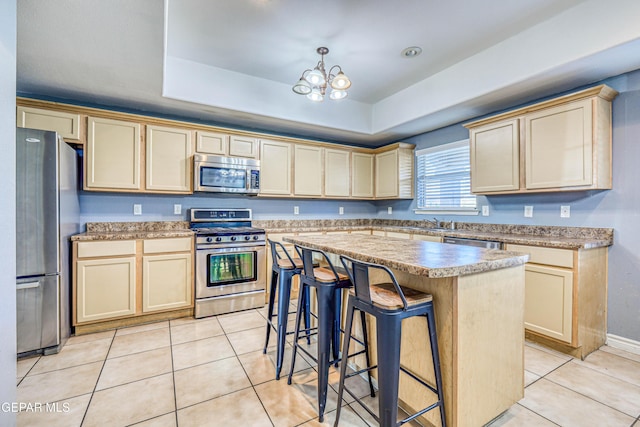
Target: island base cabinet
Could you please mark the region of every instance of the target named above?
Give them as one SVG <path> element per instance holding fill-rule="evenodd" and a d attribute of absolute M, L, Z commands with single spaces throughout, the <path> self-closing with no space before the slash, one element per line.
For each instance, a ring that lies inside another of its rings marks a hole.
<path fill-rule="evenodd" d="M 126 257 L 125 258 L 99 259 L 78 261 L 76 266 L 77 270 L 77 322 L 87 322 L 107 319 L 134 314 L 136 309 L 135 299 L 136 271 L 136 257 Z"/>
<path fill-rule="evenodd" d="M 191 269 L 191 254 L 171 254 L 167 255 L 143 256 L 143 302 L 142 309 L 143 313 L 189 306 L 192 298 Z"/>
<path fill-rule="evenodd" d="M 523 334 L 524 310 L 524 265 L 460 277 L 428 278 L 393 270 L 398 282 L 405 286 L 433 295 L 443 386 L 447 426 L 474 427 L 484 425 L 509 408 L 524 396 L 524 338 Z M 411 318 L 403 321 L 401 344 L 401 365 L 429 383 L 434 384 L 433 368 L 425 318 Z M 436 401 L 437 397 L 404 374 L 400 374 L 399 398 L 401 407 L 410 412 L 417 411 Z M 377 362 L 375 320 L 367 315 L 367 327 L 373 365 Z M 441 426 L 438 409 L 421 416 L 418 421 L 423 425 Z M 373 271 L 370 277 L 372 283 L 388 282 L 388 277 Z M 360 368 L 365 366 L 364 355 L 349 360 Z M 353 334 L 360 336 L 360 325 L 354 320 Z"/>

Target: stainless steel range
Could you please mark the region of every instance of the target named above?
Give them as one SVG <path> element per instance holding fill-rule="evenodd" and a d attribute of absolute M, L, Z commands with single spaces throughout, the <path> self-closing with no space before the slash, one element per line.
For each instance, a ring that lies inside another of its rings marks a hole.
<path fill-rule="evenodd" d="M 266 276 L 266 235 L 265 230 L 251 226 L 251 209 L 189 209 L 190 228 L 196 233 L 195 246 L 196 257 L 195 266 L 195 317 L 200 318 L 230 312 L 244 310 L 263 306 L 265 302 Z"/>

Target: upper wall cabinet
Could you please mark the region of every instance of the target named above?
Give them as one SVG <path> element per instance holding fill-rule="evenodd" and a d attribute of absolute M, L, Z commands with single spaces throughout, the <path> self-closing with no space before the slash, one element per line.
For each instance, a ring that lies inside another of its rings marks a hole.
<path fill-rule="evenodd" d="M 260 195 L 279 196 L 292 196 L 292 147 L 290 143 L 270 140 L 260 140 L 260 147 L 261 168 L 260 175 Z"/>
<path fill-rule="evenodd" d="M 141 189 L 140 170 L 140 152 L 141 140 L 139 123 L 92 117 L 88 117 L 88 136 L 85 151 L 85 190 L 110 191 L 133 191 Z"/>
<path fill-rule="evenodd" d="M 17 127 L 54 131 L 61 135 L 66 140 L 79 141 L 81 138 L 81 130 L 80 132 L 81 123 L 80 114 L 20 106 L 17 106 Z"/>
<path fill-rule="evenodd" d="M 496 194 L 603 189 L 611 189 L 611 102 L 618 93 L 604 84 L 596 87 L 464 125 L 470 130 L 471 150 L 471 170 L 472 192 L 479 194 Z"/>
<path fill-rule="evenodd" d="M 223 156 L 227 156 L 229 149 L 229 135 L 216 132 L 196 131 L 196 152 L 205 154 L 209 154 Z"/>
<path fill-rule="evenodd" d="M 313 196 L 320 197 L 323 193 L 323 148 L 317 146 L 296 144 L 294 146 L 294 196 Z"/>
<path fill-rule="evenodd" d="M 350 152 L 346 150 L 333 149 L 325 148 L 324 168 L 325 172 L 324 179 L 325 196 L 330 197 L 349 197 L 351 188 L 351 171 Z"/>
<path fill-rule="evenodd" d="M 352 188 L 351 195 L 355 198 L 367 198 L 372 199 L 374 196 L 374 154 L 358 152 L 353 152 L 351 157 L 352 161 Z"/>
<path fill-rule="evenodd" d="M 259 143 L 258 139 L 252 137 L 244 136 L 234 136 L 236 135 L 230 137 L 229 146 L 229 155 L 236 157 L 259 158 Z"/>
<path fill-rule="evenodd" d="M 413 198 L 414 176 L 413 170 L 414 166 L 414 146 L 409 144 L 399 143 L 392 150 L 376 153 L 375 158 L 375 199 L 409 199 Z"/>
<path fill-rule="evenodd" d="M 146 170 L 145 189 L 151 191 L 185 193 L 192 193 L 192 157 L 193 153 L 192 144 L 192 132 L 189 130 L 176 128 L 147 125 L 146 130 Z"/>

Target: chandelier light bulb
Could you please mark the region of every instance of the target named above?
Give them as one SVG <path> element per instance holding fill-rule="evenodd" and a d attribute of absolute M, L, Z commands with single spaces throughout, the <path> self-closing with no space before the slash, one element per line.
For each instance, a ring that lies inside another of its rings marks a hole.
<path fill-rule="evenodd" d="M 322 72 L 317 68 L 314 69 L 314 70 L 307 74 L 306 79 L 311 85 L 318 86 L 324 85 L 326 81 L 324 76 Z"/>
<path fill-rule="evenodd" d="M 323 101 L 324 97 L 319 88 L 315 87 L 307 96 L 307 98 L 315 102 L 319 102 Z"/>
<path fill-rule="evenodd" d="M 311 86 L 307 80 L 305 78 L 301 77 L 299 81 L 294 85 L 292 89 L 296 94 L 305 95 L 309 94 L 312 90 Z"/>
<path fill-rule="evenodd" d="M 346 90 L 340 90 L 332 89 L 329 96 L 331 100 L 337 100 L 346 98 L 348 94 Z"/>
<path fill-rule="evenodd" d="M 338 90 L 343 90 L 347 89 L 351 86 L 351 82 L 347 76 L 341 71 L 333 78 L 333 79 L 331 83 L 331 87 Z"/>

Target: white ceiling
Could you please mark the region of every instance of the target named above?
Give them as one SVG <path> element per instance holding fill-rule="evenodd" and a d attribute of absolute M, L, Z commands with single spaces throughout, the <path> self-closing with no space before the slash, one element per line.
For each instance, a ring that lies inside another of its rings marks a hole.
<path fill-rule="evenodd" d="M 640 3 L 635 0 L 393 0 L 340 0 L 317 2 L 294 0 L 18 0 L 18 92 L 193 118 L 238 127 L 305 136 L 312 138 L 375 146 L 640 68 Z M 319 59 L 315 49 L 326 45 L 331 51 L 325 58 L 327 66 L 339 64 L 353 82 L 347 99 L 316 104 L 290 91 L 304 69 L 313 67 Z M 412 59 L 402 58 L 399 51 L 408 46 L 421 46 L 423 55 Z"/>

